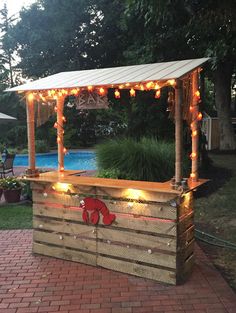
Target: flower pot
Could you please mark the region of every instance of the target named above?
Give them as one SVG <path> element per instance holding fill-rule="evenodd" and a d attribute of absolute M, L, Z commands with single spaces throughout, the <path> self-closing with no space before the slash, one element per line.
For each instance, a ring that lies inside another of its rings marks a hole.
<path fill-rule="evenodd" d="M 21 189 L 9 190 L 3 190 L 4 195 L 6 202 L 11 203 L 15 203 L 20 201 L 21 191 L 23 189 L 19 188 Z"/>

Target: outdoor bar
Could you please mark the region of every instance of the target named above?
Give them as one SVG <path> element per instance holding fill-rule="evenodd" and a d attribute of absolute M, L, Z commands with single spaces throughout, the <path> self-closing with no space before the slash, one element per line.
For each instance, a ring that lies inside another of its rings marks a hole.
<path fill-rule="evenodd" d="M 191 273 L 194 262 L 194 253 L 193 192 L 206 181 L 198 177 L 198 145 L 199 123 L 202 117 L 199 107 L 200 96 L 199 87 L 199 74 L 201 67 L 208 59 L 198 59 L 90 70 L 58 73 L 8 90 L 22 93 L 26 99 L 28 140 L 29 166 L 25 178 L 30 181 L 33 192 L 33 252 L 40 254 L 106 268 L 171 284 L 183 283 Z M 64 169 L 64 156 L 66 149 L 63 144 L 64 124 L 66 120 L 63 114 L 65 99 L 72 94 L 78 101 L 78 109 L 103 108 L 107 103 L 107 89 L 114 89 L 115 98 L 120 98 L 121 89 L 128 89 L 132 98 L 136 91 L 154 90 L 156 98 L 160 97 L 160 89 L 167 86 L 173 90 L 174 98 L 172 108 L 175 125 L 175 176 L 167 182 L 154 182 L 123 180 L 81 176 L 81 171 Z M 54 109 L 57 115 L 57 121 L 54 126 L 57 130 L 58 160 L 58 170 L 39 174 L 35 162 L 35 103 L 51 104 L 55 103 Z M 192 134 L 191 173 L 188 179 L 183 178 L 182 170 L 183 148 L 183 120 L 187 120 Z"/>

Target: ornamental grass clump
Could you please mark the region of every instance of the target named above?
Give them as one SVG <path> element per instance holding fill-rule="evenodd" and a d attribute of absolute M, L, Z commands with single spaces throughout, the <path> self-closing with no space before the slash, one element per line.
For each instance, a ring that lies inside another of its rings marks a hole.
<path fill-rule="evenodd" d="M 174 143 L 170 142 L 159 141 L 155 139 L 143 138 L 139 141 L 130 138 L 128 139 L 113 140 L 97 146 L 96 150 L 98 167 L 98 176 L 103 177 L 103 172 L 107 173 L 104 177 L 108 177 L 110 172 L 110 178 L 115 178 L 136 180 L 149 181 L 160 181 L 158 182 L 166 181 L 173 177 L 175 172 L 175 147 Z M 111 176 L 115 171 L 116 177 Z M 185 166 L 186 168 L 186 161 Z"/>

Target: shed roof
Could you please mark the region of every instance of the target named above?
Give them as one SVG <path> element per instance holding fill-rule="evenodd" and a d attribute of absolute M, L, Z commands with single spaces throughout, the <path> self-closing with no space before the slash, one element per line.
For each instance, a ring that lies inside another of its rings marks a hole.
<path fill-rule="evenodd" d="M 16 118 L 5 114 L 0 112 L 0 122 L 4 120 L 5 121 L 11 121 L 16 120 Z"/>
<path fill-rule="evenodd" d="M 8 91 L 30 91 L 54 89 L 69 88 L 79 88 L 89 86 L 108 86 L 129 83 L 135 83 L 153 81 L 165 81 L 171 79 L 178 79 L 197 68 L 208 60 L 208 58 L 199 58 L 201 59 L 196 59 L 176 61 L 157 63 L 148 64 L 117 67 L 76 71 L 62 72 L 18 86 L 5 90 Z"/>

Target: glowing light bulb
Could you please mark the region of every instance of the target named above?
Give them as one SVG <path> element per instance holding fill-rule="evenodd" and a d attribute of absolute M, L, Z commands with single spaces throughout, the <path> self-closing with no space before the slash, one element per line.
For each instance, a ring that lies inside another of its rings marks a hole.
<path fill-rule="evenodd" d="M 64 171 L 64 167 L 62 165 L 60 168 L 60 171 Z"/>
<path fill-rule="evenodd" d="M 61 141 L 61 139 L 58 135 L 57 139 L 57 143 L 60 143 Z"/>
<path fill-rule="evenodd" d="M 58 109 L 56 105 L 54 108 L 55 113 L 56 111 L 57 113 L 57 109 Z"/>
<path fill-rule="evenodd" d="M 176 82 L 175 81 L 174 79 L 171 79 L 167 81 L 168 84 L 172 86 L 174 86 Z"/>
<path fill-rule="evenodd" d="M 190 155 L 190 156 L 192 159 L 196 157 L 198 155 L 194 152 L 193 151 Z"/>
<path fill-rule="evenodd" d="M 55 95 L 56 91 L 55 93 L 55 90 L 51 90 L 51 95 Z"/>
<path fill-rule="evenodd" d="M 57 128 L 58 127 L 58 123 L 56 121 L 54 124 L 54 128 Z"/>
<path fill-rule="evenodd" d="M 140 88 L 143 92 L 145 89 L 143 85 L 141 83 Z"/>
<path fill-rule="evenodd" d="M 126 87 L 130 86 L 130 83 L 126 83 L 125 86 L 128 86 Z"/>
<path fill-rule="evenodd" d="M 194 126 L 194 122 L 193 121 L 190 125 L 190 127 L 192 130 Z"/>
<path fill-rule="evenodd" d="M 197 130 L 194 130 L 192 133 L 193 138 L 194 137 L 197 136 L 198 133 Z"/>
<path fill-rule="evenodd" d="M 118 89 L 116 89 L 114 93 L 116 99 L 119 99 L 120 97 L 120 93 Z"/>
<path fill-rule="evenodd" d="M 124 85 L 119 85 L 119 89 L 123 89 L 124 87 Z"/>
<path fill-rule="evenodd" d="M 147 89 L 151 89 L 153 86 L 153 82 L 148 82 L 147 84 L 146 82 L 146 87 Z"/>
<path fill-rule="evenodd" d="M 159 90 L 160 88 L 160 86 L 157 82 L 154 87 L 155 90 Z"/>
<path fill-rule="evenodd" d="M 105 93 L 105 89 L 101 87 L 99 90 L 99 94 L 102 95 L 106 94 Z"/>
<path fill-rule="evenodd" d="M 203 116 L 202 117 L 202 113 L 200 112 L 199 112 L 197 117 L 198 121 L 201 121 Z"/>
<path fill-rule="evenodd" d="M 190 106 L 189 109 L 190 112 L 193 112 L 193 106 Z"/>
<path fill-rule="evenodd" d="M 196 98 L 199 100 L 200 98 L 200 91 L 198 89 L 195 93 Z"/>
<path fill-rule="evenodd" d="M 158 99 L 160 98 L 161 94 L 160 90 L 157 90 L 155 93 L 155 98 Z"/>
<path fill-rule="evenodd" d="M 61 97 L 63 95 L 61 91 L 59 93 L 58 91 L 58 96 Z"/>
<path fill-rule="evenodd" d="M 67 152 L 67 150 L 64 146 L 63 151 L 63 153 L 66 154 Z"/>
<path fill-rule="evenodd" d="M 66 122 L 66 119 L 64 115 L 62 118 L 63 122 Z"/>
<path fill-rule="evenodd" d="M 131 89 L 130 90 L 130 95 L 131 97 L 135 97 L 136 92 L 135 91 L 133 88 Z"/>
<path fill-rule="evenodd" d="M 91 85 L 87 87 L 88 91 L 92 91 L 93 89 L 93 85 L 92 87 Z"/>
<path fill-rule="evenodd" d="M 29 101 L 33 101 L 34 99 L 34 95 L 35 94 L 31 93 L 30 94 L 29 93 L 27 97 Z"/>
<path fill-rule="evenodd" d="M 195 178 L 196 176 L 196 174 L 195 173 L 191 173 L 190 176 L 191 178 Z"/>

